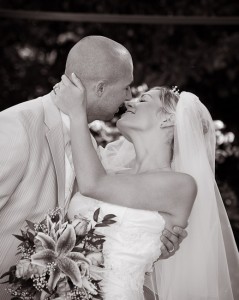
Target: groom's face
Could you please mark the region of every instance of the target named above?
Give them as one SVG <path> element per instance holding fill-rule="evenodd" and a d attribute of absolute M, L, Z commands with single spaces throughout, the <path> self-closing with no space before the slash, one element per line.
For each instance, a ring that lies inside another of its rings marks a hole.
<path fill-rule="evenodd" d="M 104 92 L 100 98 L 96 100 L 90 109 L 89 117 L 91 122 L 96 119 L 107 121 L 112 119 L 119 108 L 124 102 L 132 99 L 132 96 L 130 86 L 133 80 L 133 68 L 130 64 L 126 69 L 123 76 L 112 82 L 106 84 Z"/>

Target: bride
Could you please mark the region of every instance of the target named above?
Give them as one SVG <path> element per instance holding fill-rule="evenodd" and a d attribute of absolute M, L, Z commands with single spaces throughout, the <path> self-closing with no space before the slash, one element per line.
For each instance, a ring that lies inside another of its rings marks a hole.
<path fill-rule="evenodd" d="M 145 273 L 153 271 L 145 281 L 145 286 L 154 293 L 152 299 L 169 300 L 181 299 L 186 300 L 213 299 L 228 300 L 237 299 L 234 270 L 238 265 L 238 255 L 229 224 L 218 192 L 215 185 L 213 173 L 214 165 L 214 137 L 212 120 L 207 110 L 194 94 L 184 92 L 180 95 L 169 89 L 162 87 L 153 89 L 143 94 L 137 102 L 128 102 L 127 111 L 118 122 L 117 126 L 125 138 L 123 143 L 118 143 L 113 158 L 111 153 L 102 158 L 108 173 L 104 169 L 93 146 L 88 128 L 84 90 L 79 80 L 73 75 L 74 86 L 67 77 L 63 75 L 57 104 L 60 110 L 69 115 L 71 127 L 71 142 L 74 166 L 80 193 L 76 193 L 71 201 L 68 214 L 70 218 L 79 213 L 90 219 L 96 208 L 101 208 L 102 215 L 112 213 L 117 216 L 117 222 L 109 227 L 100 229 L 106 237 L 103 250 L 105 270 L 102 285 L 104 300 L 137 300 L 144 299 L 143 290 Z M 189 219 L 188 236 L 177 255 L 164 262 L 155 263 L 160 255 L 160 234 L 164 228 L 171 230 L 173 223 L 185 227 Z"/>

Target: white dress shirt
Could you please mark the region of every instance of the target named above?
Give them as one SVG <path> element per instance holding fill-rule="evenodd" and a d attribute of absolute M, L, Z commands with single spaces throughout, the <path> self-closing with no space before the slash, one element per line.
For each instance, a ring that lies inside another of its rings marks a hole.
<path fill-rule="evenodd" d="M 73 189 L 74 187 L 75 177 L 75 173 L 73 161 L 71 148 L 70 131 L 70 121 L 69 116 L 60 111 L 62 120 L 64 137 L 65 147 L 65 206 L 68 205 L 69 201 L 73 195 L 72 194 Z M 96 150 L 99 156 L 99 152 L 98 148 L 97 143 L 93 136 L 91 135 L 92 142 L 94 147 Z"/>
<path fill-rule="evenodd" d="M 62 120 L 64 137 L 65 147 L 65 205 L 67 205 L 69 200 L 70 200 L 74 184 L 75 178 L 75 174 L 72 156 L 71 146 L 70 135 L 70 120 L 68 116 L 62 112 L 61 111 L 61 116 Z"/>

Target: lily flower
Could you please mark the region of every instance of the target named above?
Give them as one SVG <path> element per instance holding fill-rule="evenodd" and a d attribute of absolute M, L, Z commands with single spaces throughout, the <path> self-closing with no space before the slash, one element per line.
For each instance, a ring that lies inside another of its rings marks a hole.
<path fill-rule="evenodd" d="M 90 265 L 91 261 L 85 257 L 82 253 L 76 252 L 71 252 L 75 245 L 76 241 L 76 236 L 74 228 L 71 224 L 67 224 L 64 230 L 56 242 L 54 239 L 48 235 L 39 231 L 36 238 L 41 241 L 42 245 L 45 249 L 36 253 L 31 256 L 31 262 L 36 265 L 45 267 L 49 269 L 50 265 L 51 272 L 50 277 L 48 283 L 48 287 L 50 291 L 54 289 L 56 285 L 59 280 L 62 273 L 70 278 L 73 284 L 79 287 L 82 287 L 82 276 L 79 267 L 82 263 Z"/>

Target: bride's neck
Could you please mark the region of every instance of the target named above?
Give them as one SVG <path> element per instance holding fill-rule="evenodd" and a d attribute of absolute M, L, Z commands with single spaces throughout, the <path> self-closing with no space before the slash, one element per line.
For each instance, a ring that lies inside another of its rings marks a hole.
<path fill-rule="evenodd" d="M 132 140 L 135 149 L 136 155 L 136 163 L 134 169 L 134 173 L 139 173 L 148 172 L 156 170 L 170 170 L 171 160 L 171 145 L 167 143 L 160 141 L 160 138 L 155 138 L 155 135 L 151 136 L 147 135 L 145 136 L 135 136 Z"/>

